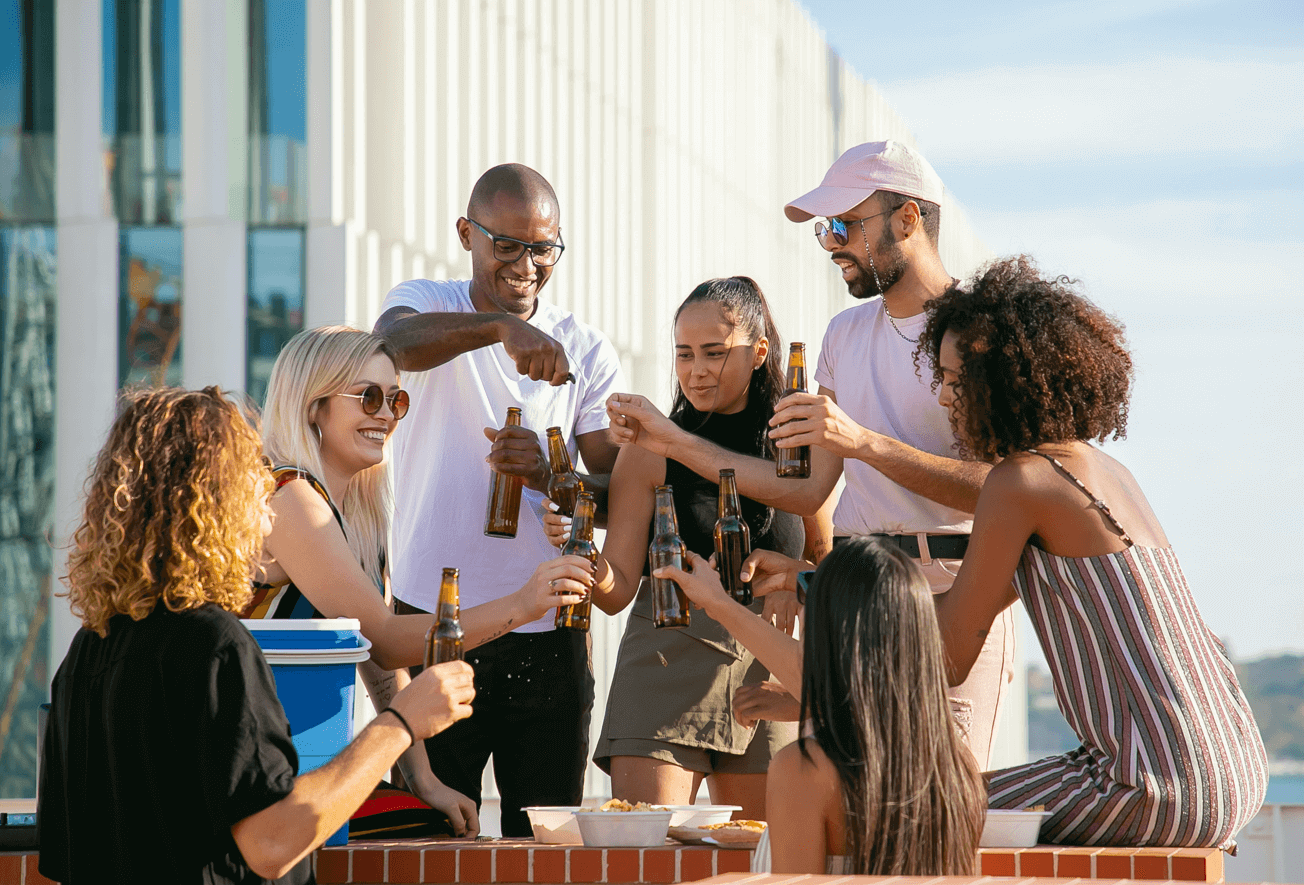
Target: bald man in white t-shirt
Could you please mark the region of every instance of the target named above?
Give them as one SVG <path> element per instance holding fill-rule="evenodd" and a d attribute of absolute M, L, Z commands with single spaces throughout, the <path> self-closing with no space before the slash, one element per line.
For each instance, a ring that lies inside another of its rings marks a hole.
<path fill-rule="evenodd" d="M 392 587 L 399 613 L 436 611 L 442 567 L 460 568 L 461 605 L 468 607 L 512 593 L 524 584 L 540 562 L 558 556 L 542 529 L 543 502 L 551 470 L 539 441 L 548 427 L 561 426 L 573 464 L 582 456 L 585 487 L 597 492 L 605 513 L 605 488 L 617 451 L 606 435 L 605 398 L 623 386 L 617 352 L 603 333 L 538 297 L 563 252 L 557 196 L 541 174 L 517 163 L 488 169 L 473 188 L 466 215 L 456 221 L 460 241 L 472 257 L 472 279 L 457 281 L 413 280 L 399 284 L 387 296 L 375 329 L 395 346 L 412 406 L 395 433 Z M 530 836 L 531 829 L 523 806 L 580 804 L 594 689 L 587 632 L 554 629 L 552 614 L 538 621 L 511 625 L 512 631 L 466 653 L 475 673 L 477 697 L 473 716 L 426 742 L 433 773 L 445 784 L 480 803 L 482 773 L 491 755 L 500 796 L 503 836 Z M 518 531 L 512 540 L 484 535 L 486 504 L 494 471 L 524 479 Z M 522 409 L 522 427 L 503 427 L 509 406 Z"/>
<path fill-rule="evenodd" d="M 826 331 L 815 374 L 817 394 L 793 394 L 780 401 L 770 426 L 777 446 L 812 446 L 812 472 L 808 479 L 777 478 L 773 462 L 740 457 L 696 438 L 676 439 L 675 458 L 703 476 L 714 477 L 721 468 L 734 468 L 741 495 L 796 514 L 814 514 L 844 474 L 847 482 L 834 514 L 834 538 L 874 535 L 918 560 L 936 594 L 949 590 L 967 546 L 973 511 L 991 464 L 958 460 L 947 413 L 930 387 L 931 372 L 916 373 L 913 355 L 925 323 L 924 304 L 953 285 L 937 250 L 943 184 L 925 160 L 907 146 L 891 140 L 861 145 L 847 151 L 832 165 L 820 187 L 786 205 L 785 215 L 798 223 L 823 215 L 815 230 L 819 243 L 841 269 L 850 294 L 863 302 L 835 316 Z M 1013 675 L 1014 631 L 1010 609 L 991 627 L 981 656 L 965 683 L 952 689 L 953 707 L 979 764 L 986 769 L 999 708 Z M 772 686 L 761 686 L 742 698 L 749 714 L 768 719 L 778 708 L 795 715 L 793 704 L 775 696 Z M 634 406 L 624 416 L 618 403 L 610 408 L 618 423 L 648 421 Z"/>

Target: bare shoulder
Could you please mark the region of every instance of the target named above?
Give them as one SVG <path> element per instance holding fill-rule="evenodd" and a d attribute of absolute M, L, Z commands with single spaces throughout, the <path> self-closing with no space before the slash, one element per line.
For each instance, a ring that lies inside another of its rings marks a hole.
<path fill-rule="evenodd" d="M 1028 452 L 1014 452 L 1004 458 L 991 469 L 983 486 L 982 495 L 987 498 L 1014 501 L 1034 496 L 1039 487 L 1044 485 L 1047 462 L 1039 456 Z"/>
<path fill-rule="evenodd" d="M 274 492 L 271 499 L 271 506 L 276 516 L 276 523 L 289 523 L 299 527 L 313 527 L 334 523 L 334 516 L 328 503 L 309 481 L 298 479 L 286 483 Z"/>
<path fill-rule="evenodd" d="M 771 782 L 788 784 L 800 791 L 809 789 L 813 782 L 817 787 L 838 786 L 839 780 L 837 769 L 816 741 L 810 738 L 791 743 L 775 754 L 771 762 L 768 776 Z"/>

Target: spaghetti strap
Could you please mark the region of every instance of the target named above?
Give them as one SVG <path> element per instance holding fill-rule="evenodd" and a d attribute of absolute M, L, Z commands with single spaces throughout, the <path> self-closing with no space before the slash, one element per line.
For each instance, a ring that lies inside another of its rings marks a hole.
<path fill-rule="evenodd" d="M 1107 503 L 1093 494 L 1080 479 L 1067 469 L 1063 463 L 1053 456 L 1034 449 L 1028 449 L 1030 453 L 1039 455 L 1053 464 L 1063 475 L 1069 479 L 1085 494 L 1116 530 L 1123 541 L 1130 546 L 1135 545 L 1128 533 L 1113 515 Z"/>

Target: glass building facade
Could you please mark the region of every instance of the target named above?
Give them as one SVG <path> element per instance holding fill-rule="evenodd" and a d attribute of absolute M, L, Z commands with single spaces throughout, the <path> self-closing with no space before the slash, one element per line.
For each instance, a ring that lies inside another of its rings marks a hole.
<path fill-rule="evenodd" d="M 0 797 L 32 796 L 35 788 L 37 708 L 47 698 L 50 596 L 53 580 L 53 552 L 48 540 L 54 524 L 55 325 L 57 316 L 54 133 L 54 4 L 45 0 L 0 0 Z"/>
<path fill-rule="evenodd" d="M 306 0 L 249 0 L 249 119 L 246 391 L 255 403 L 263 403 L 272 365 L 282 346 L 303 327 L 304 307 L 306 196 Z"/>

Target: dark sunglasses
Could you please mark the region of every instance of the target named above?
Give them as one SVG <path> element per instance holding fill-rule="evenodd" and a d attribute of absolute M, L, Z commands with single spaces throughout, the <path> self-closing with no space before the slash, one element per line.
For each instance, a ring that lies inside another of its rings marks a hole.
<path fill-rule="evenodd" d="M 387 396 L 379 385 L 372 384 L 366 387 L 361 394 L 340 393 L 335 395 L 359 399 L 364 413 L 368 415 L 374 415 L 379 412 L 383 404 L 387 402 L 396 420 L 402 419 L 408 412 L 410 401 L 407 391 L 401 389 Z"/>

